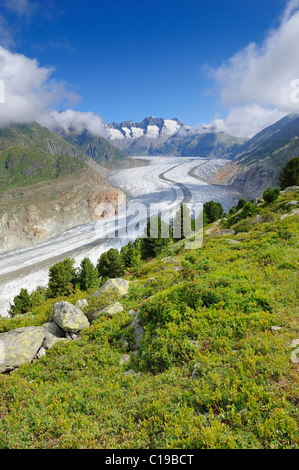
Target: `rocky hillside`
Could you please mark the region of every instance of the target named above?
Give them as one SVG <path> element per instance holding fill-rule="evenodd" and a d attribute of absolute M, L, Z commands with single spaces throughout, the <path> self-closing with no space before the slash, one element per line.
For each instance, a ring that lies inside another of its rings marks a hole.
<path fill-rule="evenodd" d="M 119 124 L 115 123 L 106 124 L 106 131 L 107 139 L 117 147 L 125 151 L 131 155 L 139 156 L 162 155 L 187 156 L 194 156 L 214 158 L 231 158 L 237 151 L 240 146 L 244 143 L 244 139 L 233 137 L 221 132 L 215 132 L 210 129 L 206 128 L 199 130 L 193 129 L 180 122 L 178 119 L 165 119 L 161 118 L 147 117 L 140 123 L 135 123 L 131 121 L 126 121 Z"/>
<path fill-rule="evenodd" d="M 273 203 L 258 202 L 253 213 L 236 222 L 235 215 L 206 227 L 202 249 L 186 249 L 184 240 L 169 245 L 158 257 L 138 263 L 127 271 L 123 279 L 112 279 L 87 291 L 78 291 L 56 298 L 43 298 L 41 292 L 36 292 L 36 302 L 29 312 L 0 320 L 0 373 L 0 448 L 76 449 L 297 449 L 299 444 L 298 375 L 299 351 L 298 310 L 298 188 L 289 188 Z"/>
<path fill-rule="evenodd" d="M 87 167 L 79 172 L 68 175 L 49 181 L 40 182 L 34 185 L 19 188 L 11 189 L 0 195 L 0 252 L 6 251 L 33 245 L 57 235 L 73 227 L 98 220 L 109 215 L 103 212 L 101 204 L 107 202 L 117 207 L 118 201 L 122 204 L 124 196 L 122 192 L 113 188 L 105 182 L 104 177 L 96 173 Z"/>
<path fill-rule="evenodd" d="M 105 180 L 108 171 L 101 167 L 91 158 L 85 154 L 77 147 L 67 142 L 62 137 L 34 123 L 23 125 L 15 125 L 0 129 L 0 252 L 28 246 L 56 235 L 74 226 L 90 222 L 108 215 L 100 213 L 100 204 L 105 201 L 117 204 L 118 196 L 122 195 L 121 191 L 113 189 Z"/>
<path fill-rule="evenodd" d="M 220 170 L 218 177 L 219 181 L 225 181 L 229 184 L 231 184 L 237 189 L 242 189 L 248 197 L 258 197 L 261 192 L 268 187 L 273 187 L 277 185 L 280 173 L 288 161 L 295 157 L 299 157 L 299 115 L 292 114 L 282 119 L 273 125 L 268 127 L 246 142 L 241 146 L 236 154 L 233 163 Z"/>

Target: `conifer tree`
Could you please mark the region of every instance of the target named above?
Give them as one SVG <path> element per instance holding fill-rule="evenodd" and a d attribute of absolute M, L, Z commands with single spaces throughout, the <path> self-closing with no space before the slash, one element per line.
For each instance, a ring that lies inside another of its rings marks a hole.
<path fill-rule="evenodd" d="M 104 278 L 116 278 L 121 277 L 124 273 L 124 267 L 121 255 L 116 248 L 112 248 L 107 252 L 103 253 L 100 258 L 97 265 L 97 269 L 100 276 Z"/>
<path fill-rule="evenodd" d="M 297 186 L 299 185 L 299 157 L 295 157 L 289 161 L 282 171 L 279 177 L 279 185 L 281 190 L 288 188 L 286 187 Z"/>
<path fill-rule="evenodd" d="M 22 314 L 27 313 L 31 310 L 33 302 L 32 301 L 30 294 L 29 294 L 27 289 L 22 288 L 19 295 L 15 296 L 13 301 L 14 303 L 10 305 L 10 309 L 8 313 L 13 316 L 18 314 Z"/>
<path fill-rule="evenodd" d="M 143 260 L 148 258 L 157 256 L 166 248 L 169 243 L 169 227 L 166 223 L 162 221 L 160 216 L 156 216 L 151 219 L 147 222 L 147 226 L 145 232 L 145 237 L 141 239 L 141 256 Z M 163 236 L 168 233 L 168 238 Z M 155 229 L 151 229 L 152 226 Z"/>
<path fill-rule="evenodd" d="M 50 268 L 49 273 L 49 280 L 47 292 L 47 298 L 54 298 L 58 296 L 62 296 L 70 294 L 73 290 L 75 286 L 77 280 L 76 275 L 76 271 L 74 267 L 74 259 L 66 258 L 65 260 L 56 264 Z"/>
<path fill-rule="evenodd" d="M 82 291 L 86 291 L 87 289 L 95 287 L 98 285 L 98 281 L 99 275 L 98 271 L 93 264 L 90 259 L 86 257 L 82 261 L 80 267 L 80 272 L 78 277 L 79 285 L 79 286 Z"/>

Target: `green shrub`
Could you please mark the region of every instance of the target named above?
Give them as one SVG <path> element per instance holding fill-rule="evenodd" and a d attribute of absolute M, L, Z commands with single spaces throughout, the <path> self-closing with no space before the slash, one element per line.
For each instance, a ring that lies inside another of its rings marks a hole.
<path fill-rule="evenodd" d="M 263 192 L 263 199 L 264 199 L 266 203 L 271 203 L 275 201 L 279 196 L 280 194 L 280 190 L 277 188 L 273 188 L 275 189 L 268 188 L 267 190 Z"/>

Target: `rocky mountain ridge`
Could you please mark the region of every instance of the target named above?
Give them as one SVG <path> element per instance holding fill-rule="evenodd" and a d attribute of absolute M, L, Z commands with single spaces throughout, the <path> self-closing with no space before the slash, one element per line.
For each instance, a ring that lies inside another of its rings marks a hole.
<path fill-rule="evenodd" d="M 217 177 L 218 181 L 231 185 L 237 189 L 242 189 L 249 198 L 256 198 L 265 188 L 277 186 L 280 173 L 290 159 L 299 156 L 299 114 L 290 114 L 272 125 L 266 128 L 242 145 L 236 154 L 233 162 L 219 170 Z"/>
<path fill-rule="evenodd" d="M 107 140 L 115 146 L 133 156 L 167 155 L 180 156 L 195 156 L 213 158 L 232 158 L 235 153 L 245 140 L 231 136 L 223 132 L 218 132 L 211 128 L 203 126 L 197 129 L 186 125 L 176 118 L 170 119 L 148 117 L 138 124 L 131 121 L 125 121 L 119 124 L 114 122 L 105 125 L 106 135 Z"/>

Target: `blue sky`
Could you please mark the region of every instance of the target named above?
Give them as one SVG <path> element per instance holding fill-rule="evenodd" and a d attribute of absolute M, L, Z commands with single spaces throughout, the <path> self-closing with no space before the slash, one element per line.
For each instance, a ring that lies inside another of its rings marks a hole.
<path fill-rule="evenodd" d="M 0 28 L 2 19 L 6 26 L 6 36 L 2 33 L 2 44 L 13 53 L 18 53 L 32 59 L 36 58 L 41 67 L 56 67 L 50 78 L 65 82 L 80 98 L 80 102 L 71 104 L 73 109 L 85 112 L 90 111 L 101 116 L 105 122 L 130 120 L 137 122 L 150 115 L 169 118 L 176 117 L 188 125 L 194 126 L 213 120 L 218 112 L 225 116 L 227 110 L 214 81 L 208 73 L 209 68 L 218 69 L 239 51 L 243 50 L 252 42 L 261 45 L 271 30 L 279 29 L 279 22 L 288 2 L 284 0 L 211 0 L 82 0 L 0 0 Z"/>

